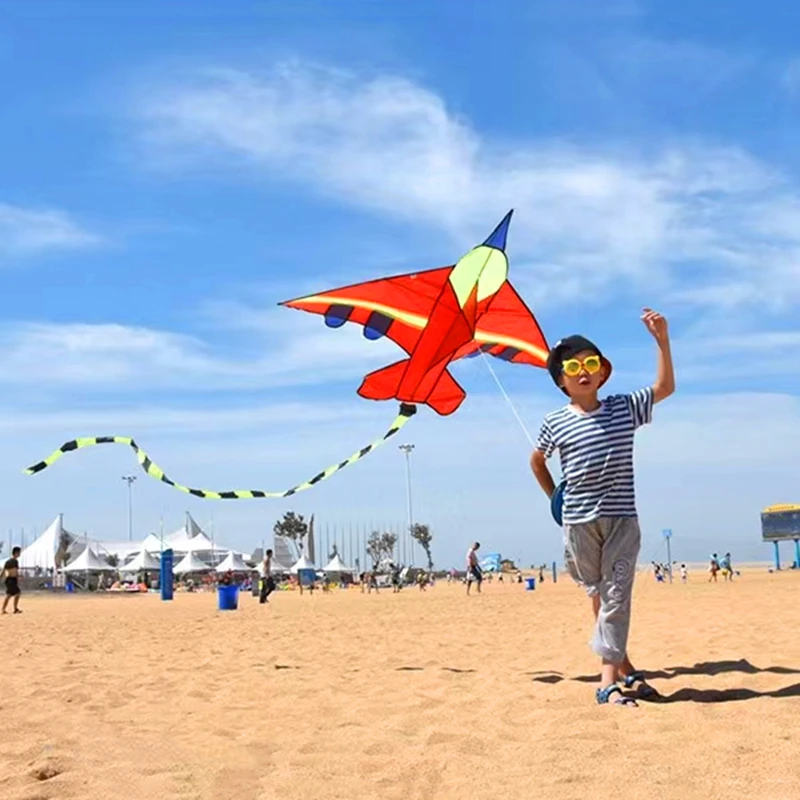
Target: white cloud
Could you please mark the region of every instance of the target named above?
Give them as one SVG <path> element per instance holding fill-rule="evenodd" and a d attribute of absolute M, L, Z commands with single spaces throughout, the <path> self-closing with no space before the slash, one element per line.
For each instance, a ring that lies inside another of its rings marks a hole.
<path fill-rule="evenodd" d="M 320 318 L 283 309 L 259 313 L 240 307 L 237 321 L 230 317 L 230 327 L 245 327 L 239 342 L 223 346 L 219 355 L 208 342 L 196 337 L 153 329 L 112 324 L 83 324 L 27 323 L 0 327 L 0 347 L 4 351 L 0 367 L 0 383 L 9 386 L 79 386 L 142 392 L 169 387 L 204 392 L 215 390 L 248 389 L 322 383 L 333 380 L 349 380 L 403 354 L 395 345 L 387 341 L 366 343 L 356 326 L 333 332 L 324 327 Z"/>
<path fill-rule="evenodd" d="M 100 241 L 99 237 L 85 230 L 65 212 L 52 209 L 28 209 L 0 202 L 0 258 L 28 256 L 52 250 L 79 248 L 95 245 Z"/>
<path fill-rule="evenodd" d="M 152 152 L 186 166 L 223 163 L 229 175 L 236 161 L 251 175 L 253 166 L 341 201 L 398 218 L 443 227 L 467 247 L 511 206 L 519 209 L 510 244 L 517 274 L 523 268 L 535 277 L 539 297 L 566 293 L 578 279 L 586 289 L 638 285 L 654 292 L 670 290 L 673 301 L 697 305 L 764 306 L 782 310 L 800 298 L 800 228 L 796 224 L 800 193 L 775 170 L 737 148 L 684 142 L 637 151 L 634 147 L 577 148 L 558 141 L 496 142 L 481 136 L 469 121 L 455 116 L 436 93 L 403 78 L 380 76 L 371 78 L 294 63 L 260 75 L 231 70 L 208 71 L 147 92 L 136 109 Z M 781 293 L 766 288 L 780 281 Z"/>

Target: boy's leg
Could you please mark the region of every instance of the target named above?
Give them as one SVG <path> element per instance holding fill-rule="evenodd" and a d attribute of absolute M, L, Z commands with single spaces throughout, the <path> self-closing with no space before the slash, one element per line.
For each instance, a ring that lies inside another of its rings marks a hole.
<path fill-rule="evenodd" d="M 631 600 L 637 559 L 641 542 L 640 530 L 637 518 L 610 518 L 600 520 L 604 540 L 601 553 L 601 579 L 599 584 L 600 606 L 593 641 L 593 648 L 602 658 L 621 667 L 626 660 L 626 655 L 631 613 Z"/>
<path fill-rule="evenodd" d="M 591 600 L 595 615 L 595 632 L 593 638 L 593 649 L 602 657 L 601 678 L 602 687 L 612 686 L 617 680 L 617 667 L 594 646 L 601 607 L 601 600 L 599 589 L 602 579 L 603 541 L 601 526 L 599 522 L 564 525 L 565 547 L 565 562 L 569 573 L 576 582 L 584 587 Z"/>

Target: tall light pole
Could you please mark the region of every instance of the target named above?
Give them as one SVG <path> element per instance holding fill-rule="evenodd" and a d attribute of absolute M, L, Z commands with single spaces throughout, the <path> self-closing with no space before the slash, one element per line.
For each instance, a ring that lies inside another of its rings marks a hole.
<path fill-rule="evenodd" d="M 407 487 L 408 523 L 408 534 L 410 538 L 411 556 L 412 565 L 414 558 L 414 540 L 411 534 L 413 523 L 412 493 L 411 488 L 411 462 L 410 458 L 415 446 L 412 444 L 401 444 L 398 448 L 405 453 L 406 459 Z"/>
<path fill-rule="evenodd" d="M 132 485 L 138 477 L 130 475 L 126 476 L 122 476 L 122 480 L 127 482 L 128 486 L 128 517 L 129 537 L 129 541 L 132 541 L 133 526 L 132 523 Z"/>

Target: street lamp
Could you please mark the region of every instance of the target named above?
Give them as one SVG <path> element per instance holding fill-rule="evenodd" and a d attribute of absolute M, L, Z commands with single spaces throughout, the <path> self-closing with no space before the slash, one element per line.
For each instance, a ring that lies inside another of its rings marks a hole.
<path fill-rule="evenodd" d="M 412 565 L 414 560 L 414 539 L 411 534 L 413 523 L 412 495 L 411 486 L 411 462 L 410 458 L 415 446 L 412 444 L 401 444 L 398 448 L 405 453 L 406 459 L 407 487 L 408 524 L 408 532 L 410 537 L 411 555 L 411 559 Z"/>
<path fill-rule="evenodd" d="M 128 486 L 128 517 L 129 537 L 129 541 L 132 541 L 133 526 L 132 523 L 132 484 L 136 481 L 137 477 L 135 476 L 129 475 L 127 476 L 122 476 L 122 480 L 127 482 Z"/>

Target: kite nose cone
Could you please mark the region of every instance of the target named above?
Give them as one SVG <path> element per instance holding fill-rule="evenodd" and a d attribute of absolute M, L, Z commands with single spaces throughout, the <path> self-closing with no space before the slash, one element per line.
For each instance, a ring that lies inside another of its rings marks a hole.
<path fill-rule="evenodd" d="M 484 245 L 497 249 L 503 252 L 505 251 L 506 242 L 509 224 L 513 213 L 512 208 L 485 241 Z"/>

